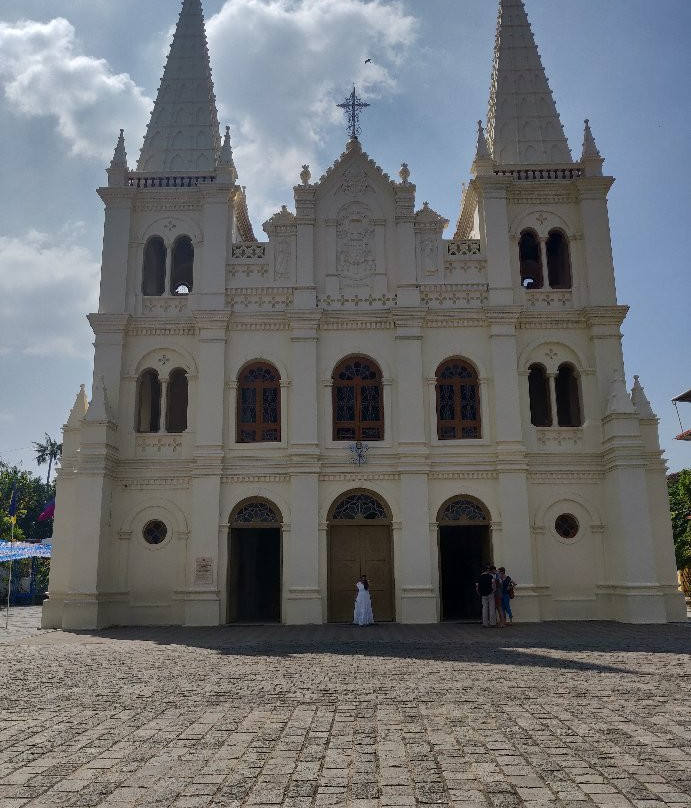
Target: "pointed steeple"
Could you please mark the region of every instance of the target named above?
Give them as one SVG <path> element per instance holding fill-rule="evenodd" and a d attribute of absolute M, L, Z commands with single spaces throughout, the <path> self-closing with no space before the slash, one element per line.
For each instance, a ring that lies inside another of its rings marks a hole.
<path fill-rule="evenodd" d="M 504 165 L 525 165 L 572 164 L 572 157 L 540 57 L 522 0 L 500 0 L 494 55 L 494 60 L 487 125 L 488 144 L 495 162 Z"/>
<path fill-rule="evenodd" d="M 168 58 L 138 163 L 138 171 L 155 172 L 213 171 L 221 148 L 218 119 L 201 0 L 184 0 Z"/>

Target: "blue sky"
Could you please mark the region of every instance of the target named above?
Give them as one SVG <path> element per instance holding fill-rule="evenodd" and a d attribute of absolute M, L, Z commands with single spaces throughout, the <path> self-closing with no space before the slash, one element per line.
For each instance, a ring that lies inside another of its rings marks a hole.
<path fill-rule="evenodd" d="M 84 315 L 96 308 L 103 214 L 95 188 L 103 184 L 119 128 L 125 126 L 130 166 L 135 164 L 179 9 L 177 0 L 5 0 L 0 7 L 0 162 L 4 189 L 0 219 L 0 458 L 35 470 L 30 443 L 47 432 L 57 437 L 81 383 L 91 381 L 92 336 Z M 453 222 L 457 216 L 461 182 L 467 180 L 474 150 L 475 122 L 486 115 L 496 16 L 495 0 L 204 0 L 221 124 L 231 124 L 236 163 L 247 192 L 255 229 L 283 203 L 290 205 L 302 163 L 309 162 L 316 177 L 341 153 L 347 136 L 337 107 L 355 81 L 372 107 L 363 115 L 363 146 L 392 176 L 406 160 L 419 197 Z M 691 467 L 691 445 L 673 441 L 680 428 L 670 398 L 691 387 L 688 236 L 691 202 L 687 152 L 691 121 L 690 54 L 691 4 L 686 0 L 660 0 L 654 7 L 643 0 L 526 0 L 527 9 L 574 156 L 580 155 L 583 121 L 588 116 L 608 172 L 617 178 L 609 198 L 619 301 L 632 307 L 623 328 L 627 381 L 638 373 L 661 423 L 661 439 L 672 469 Z M 680 405 L 686 428 L 691 427 L 691 405 Z"/>

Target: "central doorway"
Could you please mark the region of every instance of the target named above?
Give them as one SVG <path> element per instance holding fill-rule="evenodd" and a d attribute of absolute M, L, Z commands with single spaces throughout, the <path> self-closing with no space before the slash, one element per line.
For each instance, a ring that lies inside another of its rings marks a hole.
<path fill-rule="evenodd" d="M 492 564 L 492 553 L 490 531 L 490 520 L 486 509 L 479 501 L 466 497 L 459 497 L 444 503 L 438 514 L 439 534 L 439 570 L 441 613 L 441 620 L 475 620 L 481 618 L 481 600 L 475 590 L 475 583 L 481 574 L 484 564 Z"/>
<path fill-rule="evenodd" d="M 330 622 L 352 622 L 357 580 L 363 573 L 368 575 L 373 611 L 376 622 L 386 622 L 395 620 L 391 520 L 383 504 L 370 494 L 358 491 L 342 497 L 332 508 L 329 524 L 328 569 L 328 618 Z"/>
<path fill-rule="evenodd" d="M 256 500 L 243 503 L 234 510 L 230 523 L 228 622 L 281 622 L 281 518 L 276 508 L 265 501 Z"/>

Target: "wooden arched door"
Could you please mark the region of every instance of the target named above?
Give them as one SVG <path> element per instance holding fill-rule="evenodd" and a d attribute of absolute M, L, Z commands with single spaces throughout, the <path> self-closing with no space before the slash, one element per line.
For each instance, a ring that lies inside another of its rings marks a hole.
<path fill-rule="evenodd" d="M 354 492 L 341 497 L 332 507 L 329 519 L 328 581 L 328 618 L 330 622 L 352 622 L 357 580 L 363 573 L 368 575 L 375 622 L 395 621 L 393 564 L 391 519 L 387 509 L 377 498 L 366 492 Z"/>

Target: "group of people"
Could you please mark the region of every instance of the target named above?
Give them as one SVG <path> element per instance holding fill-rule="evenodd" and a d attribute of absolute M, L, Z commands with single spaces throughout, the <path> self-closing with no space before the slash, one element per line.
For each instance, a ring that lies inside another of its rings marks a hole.
<path fill-rule="evenodd" d="M 515 582 L 507 575 L 504 567 L 497 568 L 492 565 L 485 565 L 481 574 L 475 585 L 476 591 L 482 600 L 482 624 L 486 627 L 503 627 L 513 622 L 513 617 L 510 600 L 514 598 Z"/>
<path fill-rule="evenodd" d="M 513 622 L 513 615 L 511 605 L 516 585 L 503 566 L 498 568 L 492 565 L 485 565 L 481 574 L 475 585 L 476 590 L 482 601 L 482 622 L 485 627 L 503 627 Z M 360 626 L 372 625 L 374 621 L 368 578 L 364 573 L 355 584 L 357 593 L 355 602 L 353 624 Z"/>

